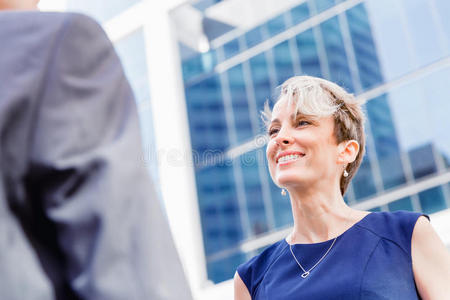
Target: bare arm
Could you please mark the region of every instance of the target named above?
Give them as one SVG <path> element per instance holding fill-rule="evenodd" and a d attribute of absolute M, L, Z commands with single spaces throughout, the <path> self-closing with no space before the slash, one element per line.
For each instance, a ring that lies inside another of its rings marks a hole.
<path fill-rule="evenodd" d="M 423 299 L 450 299 L 450 254 L 443 243 L 438 236 L 427 219 L 423 216 L 418 219 L 413 232 L 412 241 L 412 262 L 415 281 L 420 295 Z"/>
<path fill-rule="evenodd" d="M 236 271 L 234 278 L 234 300 L 251 300 L 251 297 L 248 290 L 246 286 L 242 280 L 237 272 Z"/>

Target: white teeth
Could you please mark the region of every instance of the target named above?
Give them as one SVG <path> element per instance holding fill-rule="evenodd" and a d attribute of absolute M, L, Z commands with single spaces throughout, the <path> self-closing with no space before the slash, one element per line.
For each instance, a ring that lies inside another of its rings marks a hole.
<path fill-rule="evenodd" d="M 287 155 L 283 156 L 281 158 L 280 157 L 278 161 L 279 163 L 295 160 L 299 158 L 299 155 L 295 154 L 291 155 Z"/>

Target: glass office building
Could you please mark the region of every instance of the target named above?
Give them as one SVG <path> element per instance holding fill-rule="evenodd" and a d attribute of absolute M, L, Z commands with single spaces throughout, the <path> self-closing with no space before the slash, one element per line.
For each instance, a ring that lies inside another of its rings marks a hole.
<path fill-rule="evenodd" d="M 203 16 L 204 32 L 208 31 L 209 47 L 198 47 L 199 51 L 179 40 L 185 97 L 187 107 L 205 255 L 207 264 L 208 278 L 215 283 L 231 279 L 237 266 L 259 252 L 272 242 L 263 238 L 287 229 L 292 223 L 289 199 L 281 194 L 270 178 L 265 160 L 266 133 L 259 114 L 265 102 L 273 103 L 276 97 L 276 88 L 289 76 L 305 74 L 322 77 L 337 83 L 361 99 L 365 99 L 367 144 L 365 158 L 344 199 L 355 208 L 376 211 L 411 210 L 431 214 L 450 208 L 450 89 L 450 2 L 443 0 L 322 0 L 290 1 L 283 11 L 279 11 L 252 25 L 227 24 L 208 16 L 208 11 L 229 8 L 225 3 L 230 1 L 198 1 L 187 4 Z"/>

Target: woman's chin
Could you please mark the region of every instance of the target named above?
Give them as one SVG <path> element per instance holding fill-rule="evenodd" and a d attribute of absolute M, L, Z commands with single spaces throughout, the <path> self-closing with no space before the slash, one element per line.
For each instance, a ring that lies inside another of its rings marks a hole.
<path fill-rule="evenodd" d="M 307 178 L 303 177 L 295 176 L 290 176 L 286 174 L 287 175 L 279 175 L 277 178 L 277 182 L 279 186 L 284 187 L 294 187 L 303 186 L 309 182 L 311 182 L 311 180 Z"/>

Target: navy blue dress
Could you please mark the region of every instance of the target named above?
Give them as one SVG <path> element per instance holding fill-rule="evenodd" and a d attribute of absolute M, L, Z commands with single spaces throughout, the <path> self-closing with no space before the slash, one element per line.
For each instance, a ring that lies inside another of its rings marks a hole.
<path fill-rule="evenodd" d="M 260 254 L 238 267 L 237 271 L 250 292 L 253 300 L 336 299 L 419 299 L 413 275 L 411 255 L 411 239 L 416 220 L 423 214 L 404 211 L 396 212 L 378 212 L 370 213 L 338 237 L 333 247 L 327 255 L 311 272 L 305 279 L 301 277 L 302 271 L 295 261 L 289 249 L 289 245 L 284 239 L 272 245 Z M 308 270 L 321 258 L 331 245 L 333 239 L 324 242 L 308 244 L 293 244 L 293 252 L 304 268 Z"/>

